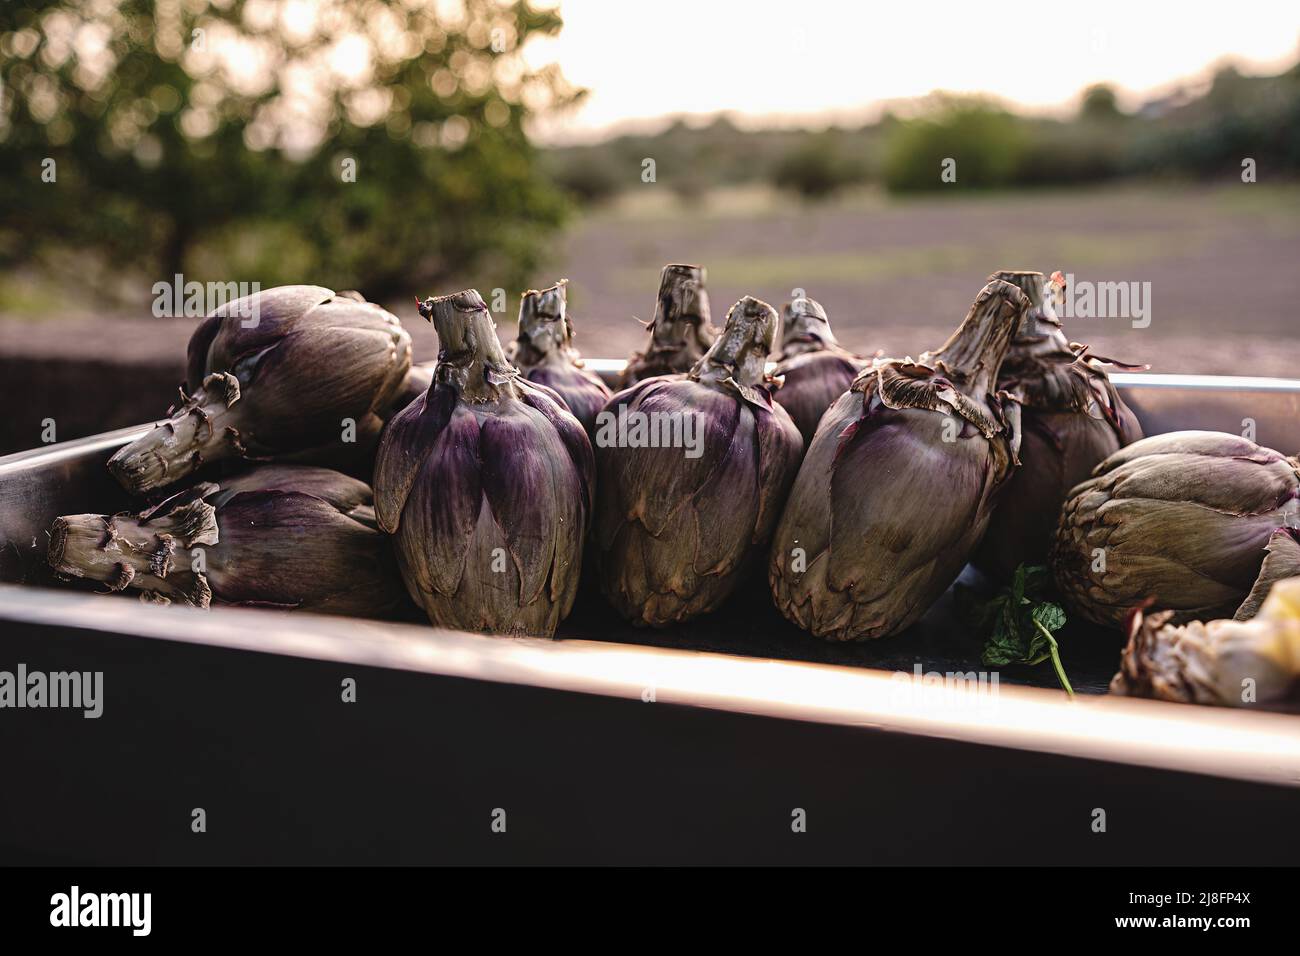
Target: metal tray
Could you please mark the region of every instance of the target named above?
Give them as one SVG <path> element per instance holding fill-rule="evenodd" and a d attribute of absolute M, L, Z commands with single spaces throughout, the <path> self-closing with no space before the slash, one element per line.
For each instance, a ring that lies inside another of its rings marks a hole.
<path fill-rule="evenodd" d="M 153 426 L 141 426 L 0 458 L 0 633 L 0 667 L 103 669 L 109 720 L 85 722 L 63 712 L 0 712 L 0 739 L 17 764 L 47 787 L 0 789 L 0 857 L 111 862 L 693 861 L 914 862 L 918 845 L 932 862 L 1057 861 L 1048 847 L 1069 846 L 1078 861 L 1133 862 L 1159 846 L 1169 862 L 1185 852 L 1180 827 L 1202 826 L 1201 811 L 1231 800 L 1255 808 L 1239 820 L 1220 819 L 1218 862 L 1268 861 L 1294 853 L 1300 777 L 1300 724 L 1294 717 L 1105 697 L 1121 644 L 1117 634 L 1071 624 L 1062 639 L 1065 662 L 1080 697 L 1069 702 L 1047 668 L 999 673 L 996 692 L 971 690 L 961 675 L 981 670 L 979 647 L 954 616 L 950 594 L 906 635 L 848 647 L 817 642 L 783 621 L 758 583 L 717 613 L 683 627 L 654 632 L 626 626 L 595 595 L 585 594 L 555 641 L 495 638 L 410 624 L 226 608 L 206 612 L 154 607 L 55 585 L 44 561 L 45 530 L 57 514 L 125 508 L 128 503 L 103 466 L 112 450 Z M 1300 450 L 1300 381 L 1129 374 L 1114 377 L 1148 434 L 1193 427 L 1238 432 L 1252 424 L 1260 444 Z M 493 841 L 466 824 L 404 841 L 385 801 L 408 806 L 418 785 L 440 791 L 448 814 L 484 814 L 511 798 L 533 828 L 525 842 Z M 1001 837 L 998 851 L 969 857 L 950 840 L 1029 794 L 1045 805 L 1078 806 Z M 1142 845 L 1090 842 L 1083 808 L 1107 806 L 1089 788 L 1146 819 Z M 186 810 L 206 799 L 234 807 L 246 829 L 196 846 Z M 789 841 L 791 808 L 821 801 L 838 822 L 839 840 Z M 848 806 L 930 819 L 933 844 L 850 815 Z M 375 786 L 320 786 L 339 757 L 352 761 Z M 364 674 L 358 705 L 339 704 L 339 675 Z M 128 773 L 114 774 L 108 756 L 147 756 Z M 704 833 L 696 815 L 712 807 L 729 821 Z M 589 366 L 611 380 L 623 363 L 591 359 Z M 109 804 L 131 824 L 101 826 Z M 306 823 L 266 838 L 294 812 Z M 76 795 L 99 787 L 94 810 Z M 127 728 L 129 744 L 99 726 Z M 916 673 L 956 676 L 918 682 Z M 568 813 L 566 830 L 548 816 Z"/>

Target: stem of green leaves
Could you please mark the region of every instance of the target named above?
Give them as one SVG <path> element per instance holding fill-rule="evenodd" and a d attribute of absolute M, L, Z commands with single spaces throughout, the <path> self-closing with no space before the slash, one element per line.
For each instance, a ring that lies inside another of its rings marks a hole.
<path fill-rule="evenodd" d="M 1064 671 L 1059 654 L 1059 647 L 1051 632 L 1035 619 L 1034 624 L 1050 644 L 1052 662 L 1060 683 L 1070 697 L 1074 697 L 1074 692 Z"/>

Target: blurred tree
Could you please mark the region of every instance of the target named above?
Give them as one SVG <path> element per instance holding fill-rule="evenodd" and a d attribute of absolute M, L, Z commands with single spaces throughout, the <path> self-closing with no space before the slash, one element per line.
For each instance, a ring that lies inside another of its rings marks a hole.
<path fill-rule="evenodd" d="M 925 115 L 894 124 L 886 145 L 883 176 L 886 185 L 892 192 L 918 191 L 945 188 L 987 188 L 1011 185 L 1015 180 L 1026 139 L 1022 122 L 1009 112 L 983 99 L 940 94 L 932 98 Z M 941 177 L 945 161 L 955 160 L 955 180 L 947 184 Z"/>
<path fill-rule="evenodd" d="M 850 151 L 838 130 L 827 130 L 808 137 L 784 155 L 773 170 L 773 182 L 777 187 L 793 191 L 806 199 L 815 200 L 826 198 L 845 187 L 866 180 L 869 174 L 865 164 Z"/>
<path fill-rule="evenodd" d="M 51 247 L 90 249 L 117 264 L 138 266 L 155 278 L 210 263 L 222 280 L 310 281 L 382 295 L 491 267 L 494 286 L 526 285 L 548 233 L 561 223 L 568 205 L 540 170 L 523 126 L 529 115 L 574 103 L 581 95 L 556 69 L 529 71 L 518 52 L 529 37 L 558 31 L 558 15 L 509 0 L 88 0 L 39 2 L 0 2 L 0 167 L 0 263 L 27 261 Z"/>
<path fill-rule="evenodd" d="M 1079 119 L 1087 121 L 1108 121 L 1125 116 L 1119 109 L 1116 94 L 1113 88 L 1106 84 L 1096 84 L 1087 88 L 1083 93 L 1079 113 Z"/>

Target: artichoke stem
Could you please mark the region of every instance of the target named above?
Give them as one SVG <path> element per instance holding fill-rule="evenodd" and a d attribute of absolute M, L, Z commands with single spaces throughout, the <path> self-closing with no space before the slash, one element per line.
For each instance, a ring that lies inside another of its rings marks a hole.
<path fill-rule="evenodd" d="M 751 296 L 743 296 L 729 311 L 724 330 L 692 370 L 690 376 L 693 380 L 719 382 L 729 378 L 743 386 L 751 386 L 761 383 L 765 378 L 765 365 L 774 340 L 777 323 L 777 314 L 773 307 Z"/>
<path fill-rule="evenodd" d="M 803 297 L 786 304 L 783 310 L 781 358 L 788 358 L 802 354 L 838 348 L 838 342 L 831 329 L 825 309 L 817 301 Z"/>
<path fill-rule="evenodd" d="M 108 467 L 123 487 L 138 494 L 170 484 L 191 473 L 205 463 L 223 459 L 243 450 L 230 408 L 232 402 L 225 380 L 234 381 L 231 376 L 210 376 L 206 383 L 168 419 L 147 434 L 118 450 L 109 460 Z M 222 378 L 222 382 L 213 382 L 213 378 Z"/>
<path fill-rule="evenodd" d="M 976 394 L 990 394 L 994 392 L 999 371 L 1013 337 L 1031 301 L 1017 286 L 1002 280 L 990 281 L 979 294 L 961 325 L 938 351 L 922 357 L 923 361 L 941 366 L 948 375 L 963 380 L 959 383 L 972 385 Z"/>
<path fill-rule="evenodd" d="M 529 290 L 523 293 L 518 321 L 519 331 L 516 341 L 515 364 L 521 367 L 529 368 L 539 365 L 565 366 L 571 363 L 570 351 L 574 332 L 566 316 L 566 293 L 567 279 L 561 279 L 555 285 L 543 290 Z"/>
<path fill-rule="evenodd" d="M 433 322 L 441 345 L 434 377 L 435 382 L 453 386 L 466 401 L 481 403 L 495 401 L 504 396 L 517 397 L 514 380 L 518 373 L 508 360 L 498 338 L 495 325 L 485 303 L 477 290 L 470 289 L 454 294 L 426 299 L 420 306 L 420 313 Z"/>
<path fill-rule="evenodd" d="M 1043 291 L 1046 278 L 1040 271 L 1000 271 L 992 274 L 987 281 L 1005 281 L 1015 286 L 1023 292 L 1030 299 L 1030 307 L 1042 309 L 1044 305 Z"/>
<path fill-rule="evenodd" d="M 87 514 L 58 517 L 51 527 L 47 559 L 52 569 L 61 574 L 104 582 L 113 591 L 124 590 L 127 586 L 188 604 L 207 607 L 211 593 L 202 573 L 194 571 L 191 556 L 184 549 L 217 543 L 218 537 L 214 507 L 201 500 L 184 505 L 163 516 L 146 520 L 130 515 L 107 516 Z"/>
<path fill-rule="evenodd" d="M 700 337 L 706 345 L 712 340 L 708 334 L 711 327 L 708 300 L 704 290 L 705 276 L 703 267 L 684 264 L 670 264 L 663 268 L 655 315 L 651 327 L 651 342 L 654 349 L 673 349 L 682 347 L 691 333 L 691 326 L 698 325 Z"/>

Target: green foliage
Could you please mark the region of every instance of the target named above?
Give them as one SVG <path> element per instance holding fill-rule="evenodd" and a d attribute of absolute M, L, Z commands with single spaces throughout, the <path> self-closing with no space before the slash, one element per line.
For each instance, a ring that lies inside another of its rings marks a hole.
<path fill-rule="evenodd" d="M 900 122 L 886 143 L 883 176 L 885 184 L 891 191 L 902 192 L 928 191 L 941 188 L 982 189 L 1008 186 L 1013 183 L 1024 151 L 1026 138 L 1022 122 L 1007 111 L 980 99 L 944 96 L 939 98 L 936 109 L 921 117 Z M 946 184 L 940 177 L 946 159 L 956 160 L 956 180 Z"/>
<path fill-rule="evenodd" d="M 976 632 L 987 637 L 982 657 L 984 664 L 994 666 L 1017 664 L 1032 666 L 1051 659 L 1063 688 L 1072 695 L 1073 691 L 1061 664 L 1058 645 L 1054 636 L 1066 623 L 1065 611 L 1051 599 L 1051 576 L 1047 568 L 1020 565 L 1010 583 L 986 601 L 975 601 L 966 593 L 967 617 Z"/>
<path fill-rule="evenodd" d="M 1117 98 L 1114 89 L 1106 84 L 1095 84 L 1085 90 L 1082 97 L 1079 115 L 1080 120 L 1094 122 L 1100 121 L 1104 122 L 1122 118 L 1123 114 L 1119 110 Z"/>
<path fill-rule="evenodd" d="M 807 199 L 823 199 L 847 186 L 866 181 L 869 172 L 864 161 L 853 154 L 844 137 L 836 131 L 827 131 L 809 137 L 784 155 L 776 166 L 773 176 L 774 185 L 793 191 Z"/>
<path fill-rule="evenodd" d="M 379 296 L 492 267 L 494 284 L 522 286 L 568 207 L 561 192 L 543 175 L 522 125 L 534 111 L 562 107 L 580 96 L 556 70 L 529 73 L 517 53 L 529 35 L 557 32 L 560 18 L 517 1 L 466 0 L 463 18 L 393 0 L 326 0 L 312 8 L 316 20 L 289 31 L 283 1 L 166 4 L 129 0 L 94 7 L 74 0 L 53 3 L 9 1 L 0 5 L 0 165 L 16 173 L 0 179 L 0 265 L 32 260 L 50 248 L 86 248 L 154 278 L 199 266 L 224 280 L 311 281 Z M 57 182 L 41 182 L 45 159 L 54 160 Z"/>

